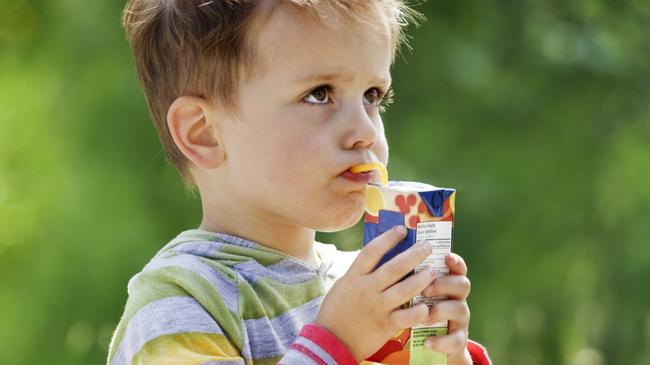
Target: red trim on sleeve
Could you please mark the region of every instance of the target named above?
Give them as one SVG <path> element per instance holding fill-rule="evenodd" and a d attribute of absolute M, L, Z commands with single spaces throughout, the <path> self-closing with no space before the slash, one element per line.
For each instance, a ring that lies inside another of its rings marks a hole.
<path fill-rule="evenodd" d="M 490 360 L 486 350 L 483 346 L 476 342 L 469 339 L 467 343 L 467 348 L 471 356 L 474 365 L 492 365 L 491 360 Z"/>
<path fill-rule="evenodd" d="M 298 335 L 310 340 L 319 346 L 325 351 L 340 365 L 357 365 L 358 363 L 346 345 L 345 346 L 342 342 L 326 329 L 314 324 L 305 324 Z"/>
<path fill-rule="evenodd" d="M 319 365 L 327 365 L 327 363 L 316 354 L 308 348 L 300 344 L 296 343 L 295 343 L 290 346 L 290 348 L 300 352 L 304 354 L 314 361 L 316 363 Z"/>

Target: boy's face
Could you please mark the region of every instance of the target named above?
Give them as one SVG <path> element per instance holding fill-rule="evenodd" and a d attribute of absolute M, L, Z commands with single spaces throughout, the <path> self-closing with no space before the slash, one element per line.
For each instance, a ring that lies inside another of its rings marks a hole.
<path fill-rule="evenodd" d="M 370 162 L 388 163 L 388 149 L 378 105 L 383 91 L 389 87 L 392 52 L 388 34 L 377 33 L 368 27 L 327 26 L 303 16 L 290 5 L 280 5 L 255 35 L 257 69 L 248 79 L 244 76 L 239 88 L 237 116 L 227 117 L 219 127 L 226 154 L 223 177 L 234 202 L 257 218 L 283 225 L 307 227 L 321 231 L 332 231 L 346 228 L 357 222 L 363 212 L 365 183 L 352 181 L 341 174 L 355 165 Z"/>

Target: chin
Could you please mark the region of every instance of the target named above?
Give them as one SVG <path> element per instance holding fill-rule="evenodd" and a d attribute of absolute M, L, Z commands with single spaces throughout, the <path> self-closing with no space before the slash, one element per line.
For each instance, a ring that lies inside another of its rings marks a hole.
<path fill-rule="evenodd" d="M 363 200 L 361 205 L 352 209 L 349 209 L 342 213 L 332 215 L 333 218 L 330 218 L 327 222 L 323 222 L 313 229 L 322 232 L 336 232 L 344 230 L 349 228 L 353 226 L 363 217 L 364 209 Z"/>

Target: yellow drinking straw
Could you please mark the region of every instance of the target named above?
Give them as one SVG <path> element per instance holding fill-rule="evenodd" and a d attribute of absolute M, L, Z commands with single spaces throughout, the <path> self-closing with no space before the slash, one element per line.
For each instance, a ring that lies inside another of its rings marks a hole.
<path fill-rule="evenodd" d="M 379 171 L 380 175 L 380 183 L 383 185 L 388 182 L 388 175 L 386 167 L 382 163 L 378 162 L 374 162 L 372 163 L 368 163 L 354 166 L 349 170 L 353 173 L 357 173 L 370 171 L 375 169 Z"/>

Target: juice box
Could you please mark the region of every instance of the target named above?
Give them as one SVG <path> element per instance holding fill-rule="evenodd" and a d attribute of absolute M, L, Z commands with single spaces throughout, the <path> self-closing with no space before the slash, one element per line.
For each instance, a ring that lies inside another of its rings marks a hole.
<path fill-rule="evenodd" d="M 381 259 L 378 267 L 419 241 L 427 241 L 433 246 L 432 254 L 410 274 L 432 267 L 437 276 L 449 275 L 449 270 L 444 262 L 446 257 L 451 251 L 453 225 L 455 206 L 455 189 L 439 188 L 424 183 L 401 181 L 390 181 L 385 184 L 367 184 L 366 189 L 366 203 L 364 219 L 364 245 L 379 235 L 397 225 L 404 225 L 408 231 L 406 238 L 400 242 Z M 423 345 L 427 337 L 444 335 L 448 333 L 448 322 L 444 321 L 427 326 L 418 325 L 402 331 L 395 336 L 367 361 L 393 365 L 434 365 L 447 364 L 446 354 L 433 351 Z M 417 296 L 404 306 L 410 306 L 424 302 L 430 307 L 436 303 L 447 298 Z"/>

